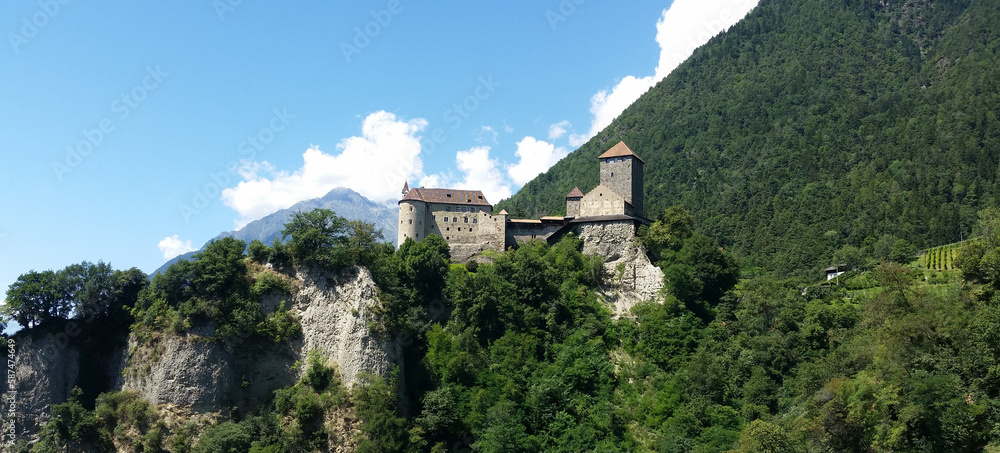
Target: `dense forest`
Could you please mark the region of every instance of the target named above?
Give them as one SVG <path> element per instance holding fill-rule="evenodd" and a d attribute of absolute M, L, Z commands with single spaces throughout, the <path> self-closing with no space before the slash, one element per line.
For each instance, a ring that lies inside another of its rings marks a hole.
<path fill-rule="evenodd" d="M 844 245 L 863 247 L 891 234 L 921 249 L 956 242 L 971 234 L 978 210 L 995 205 L 1000 191 L 997 181 L 1000 135 L 1000 3 L 982 0 L 935 1 L 925 0 L 764 0 L 743 20 L 696 51 L 693 56 L 633 104 L 600 134 L 497 206 L 517 217 L 562 214 L 565 196 L 575 185 L 586 191 L 599 183 L 593 160 L 620 139 L 646 160 L 646 211 L 652 217 L 675 203 L 689 207 L 703 231 L 735 254 L 747 272 L 757 268 L 777 275 L 806 274 L 829 265 L 833 251 Z"/>
<path fill-rule="evenodd" d="M 225 413 L 217 423 L 169 429 L 161 413 L 132 391 L 88 395 L 82 389 L 54 408 L 35 445 L 18 444 L 17 451 L 154 451 L 233 452 L 322 451 L 342 447 L 365 452 L 472 451 L 495 452 L 579 451 L 744 452 L 994 451 L 1000 448 L 1000 341 L 995 328 L 1000 319 L 1000 210 L 983 210 L 979 224 L 980 239 L 963 245 L 954 264 L 960 271 L 926 269 L 917 262 L 865 261 L 834 281 L 759 277 L 741 280 L 735 259 L 702 233 L 685 208 L 671 207 L 642 232 L 641 240 L 668 278 L 664 299 L 638 305 L 625 317 L 615 319 L 598 294 L 607 280 L 601 258 L 580 254 L 581 240 L 570 234 L 552 247 L 536 241 L 494 256 L 492 263 L 451 264 L 447 244 L 435 235 L 417 244 L 410 239 L 397 250 L 378 242 L 379 234 L 368 225 L 346 222 L 328 210 L 298 214 L 286 229 L 288 241 L 268 246 L 225 239 L 211 243 L 195 262 L 181 261 L 135 293 L 127 273 L 114 273 L 130 292 L 113 291 L 97 298 L 116 302 L 132 298 L 128 319 L 102 317 L 113 326 L 125 326 L 142 342 L 163 335 L 178 335 L 209 322 L 219 327 L 209 341 L 230 342 L 246 326 L 252 341 L 284 341 L 301 334 L 288 311 L 262 318 L 257 300 L 262 287 L 281 288 L 281 273 L 298 266 L 321 266 L 334 276 L 366 265 L 382 290 L 383 311 L 373 329 L 405 342 L 405 366 L 386 379 L 369 375 L 348 391 L 323 357 L 310 353 L 301 382 L 276 392 L 268 405 Z M 361 420 L 353 434 L 337 428 L 344 418 Z M 11 302 L 29 300 L 37 289 L 20 287 Z M 29 330 L 40 329 L 71 314 L 56 314 Z M 88 275 L 108 275 L 106 267 Z M 36 278 L 29 272 L 17 284 Z"/>

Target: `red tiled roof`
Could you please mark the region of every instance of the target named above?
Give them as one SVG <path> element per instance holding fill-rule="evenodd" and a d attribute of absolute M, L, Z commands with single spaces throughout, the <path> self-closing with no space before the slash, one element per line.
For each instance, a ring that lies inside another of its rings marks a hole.
<path fill-rule="evenodd" d="M 566 195 L 566 198 L 581 197 L 585 196 L 584 195 L 581 190 L 577 187 L 574 187 L 574 188 L 571 192 Z"/>
<path fill-rule="evenodd" d="M 429 189 L 421 187 L 422 188 L 411 189 L 401 200 L 414 200 L 427 202 L 457 204 L 488 206 L 492 206 L 486 199 L 482 191 L 478 191 L 447 189 L 433 188 Z"/>
<path fill-rule="evenodd" d="M 611 158 L 616 157 L 633 156 L 643 162 L 645 161 L 636 154 L 622 141 L 620 141 L 615 145 L 607 151 L 599 156 L 599 159 Z"/>

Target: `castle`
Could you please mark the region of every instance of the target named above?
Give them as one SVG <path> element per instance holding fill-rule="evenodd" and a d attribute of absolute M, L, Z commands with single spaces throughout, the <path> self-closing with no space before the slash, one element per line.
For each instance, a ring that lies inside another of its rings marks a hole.
<path fill-rule="evenodd" d="M 535 239 L 557 242 L 566 233 L 590 226 L 612 223 L 624 223 L 636 227 L 640 224 L 649 224 L 643 213 L 643 171 L 644 161 L 622 141 L 599 156 L 600 184 L 585 195 L 577 186 L 566 195 L 566 217 L 542 217 L 538 219 L 509 219 L 505 209 L 494 215 L 493 208 L 481 191 L 432 188 L 409 188 L 408 183 L 404 184 L 399 209 L 398 243 L 402 244 L 408 238 L 419 241 L 432 234 L 440 235 L 449 244 L 453 260 L 463 262 L 488 249 L 499 251 Z"/>

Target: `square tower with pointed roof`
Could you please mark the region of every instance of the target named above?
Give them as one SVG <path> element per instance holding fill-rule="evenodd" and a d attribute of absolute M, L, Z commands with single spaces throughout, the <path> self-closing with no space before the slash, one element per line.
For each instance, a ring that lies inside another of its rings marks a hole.
<path fill-rule="evenodd" d="M 632 215 L 643 218 L 643 171 L 644 161 L 628 147 L 625 143 L 621 141 L 607 151 L 599 156 L 600 166 L 600 184 L 606 186 L 625 199 L 632 207 Z"/>

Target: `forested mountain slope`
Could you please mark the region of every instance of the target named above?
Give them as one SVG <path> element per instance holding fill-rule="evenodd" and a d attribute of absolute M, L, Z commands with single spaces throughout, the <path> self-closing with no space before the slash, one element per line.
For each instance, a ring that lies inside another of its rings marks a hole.
<path fill-rule="evenodd" d="M 989 1 L 764 0 L 745 19 L 695 52 L 693 56 L 626 110 L 608 128 L 499 206 L 519 215 L 555 214 L 564 210 L 564 196 L 576 185 L 587 191 L 599 182 L 593 160 L 611 144 L 623 140 L 646 160 L 645 192 L 647 216 L 653 218 L 670 205 L 683 204 L 693 213 L 702 230 L 745 259 L 744 264 L 780 272 L 803 271 L 829 264 L 833 250 L 844 245 L 869 245 L 884 235 L 896 235 L 920 248 L 956 241 L 970 234 L 978 209 L 997 204 L 997 158 L 1000 151 L 1000 30 L 1000 3 Z"/>

